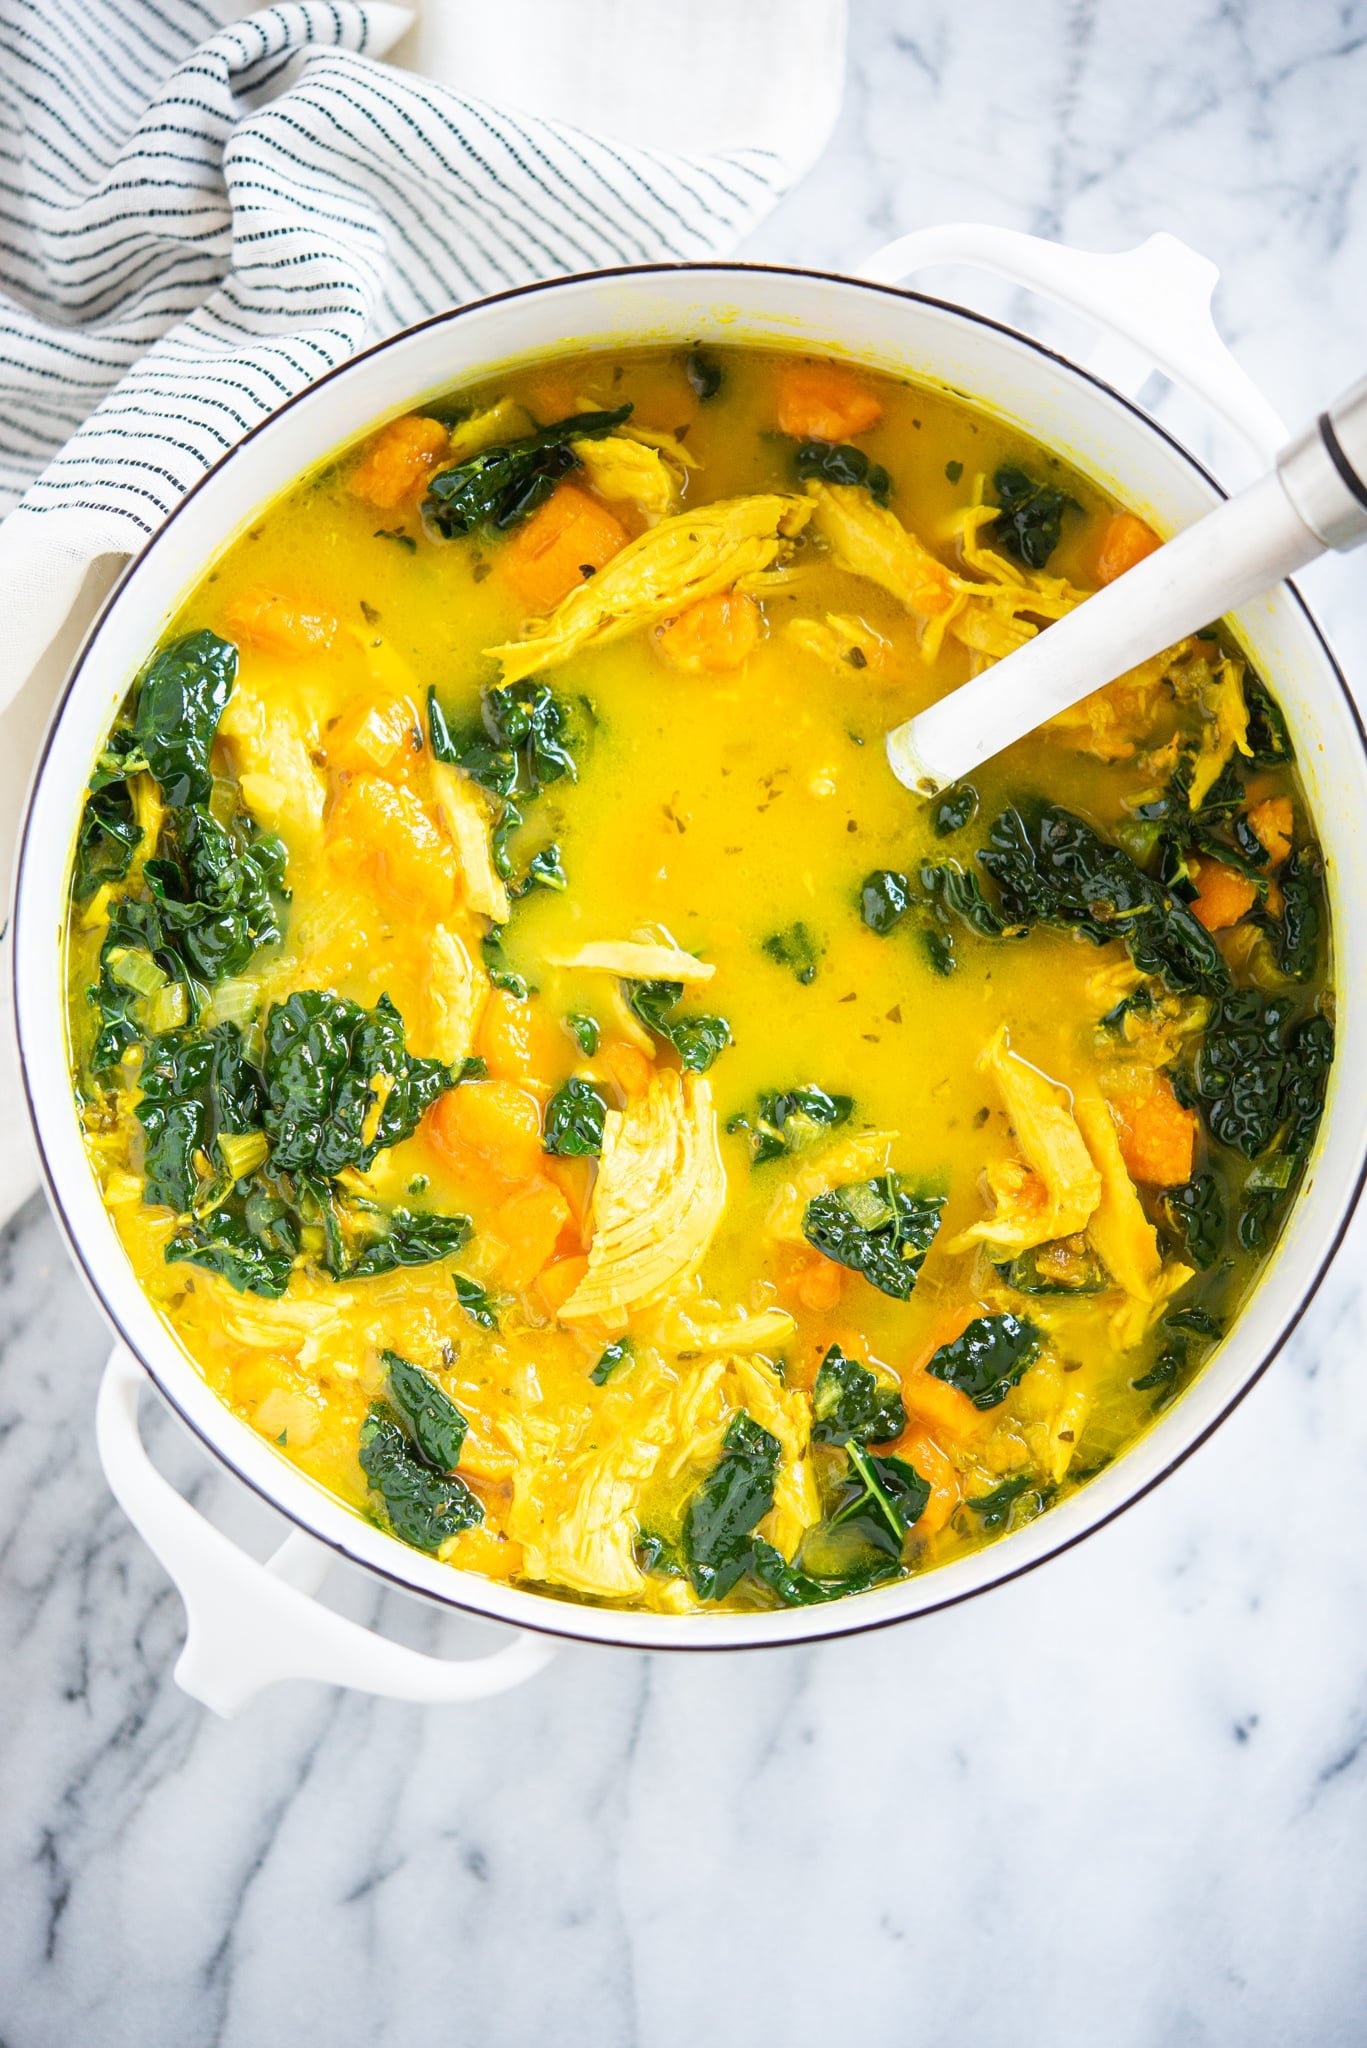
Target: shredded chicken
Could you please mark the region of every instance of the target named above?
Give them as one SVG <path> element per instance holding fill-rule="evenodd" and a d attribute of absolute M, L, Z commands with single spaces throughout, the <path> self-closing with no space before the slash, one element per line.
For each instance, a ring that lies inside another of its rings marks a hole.
<path fill-rule="evenodd" d="M 635 980 L 663 980 L 688 985 L 701 985 L 711 981 L 715 974 L 715 966 L 677 948 L 667 945 L 634 941 L 588 943 L 568 953 L 548 955 L 549 963 L 561 968 L 606 972 L 621 978 Z"/>
<path fill-rule="evenodd" d="M 948 1247 L 953 1252 L 979 1242 L 1014 1254 L 1083 1229 L 1102 1196 L 1101 1179 L 1068 1101 L 1068 1093 L 1011 1050 L 1006 1027 L 1001 1026 L 987 1047 L 979 1064 L 994 1076 L 1023 1158 L 988 1167 L 985 1176 L 996 1205 L 992 1214 L 961 1233 Z"/>
<path fill-rule="evenodd" d="M 491 821 L 485 800 L 475 785 L 451 765 L 435 760 L 431 761 L 431 784 L 437 813 L 456 850 L 466 901 L 471 910 L 501 925 L 510 915 L 510 905 L 505 885 L 493 865 L 490 836 Z"/>
<path fill-rule="evenodd" d="M 589 580 L 577 586 L 547 617 L 530 622 L 521 640 L 486 650 L 501 662 L 504 683 L 512 683 L 565 660 L 589 646 L 604 644 L 675 615 L 697 600 L 729 588 L 740 576 L 764 569 L 782 559 L 812 514 L 804 499 L 775 493 L 717 502 L 671 517 L 627 544 Z"/>
<path fill-rule="evenodd" d="M 1100 1181 L 1101 1195 L 1087 1225 L 1087 1237 L 1113 1279 L 1139 1311 L 1112 1322 L 1112 1334 L 1130 1344 L 1140 1341 L 1158 1307 L 1194 1277 L 1192 1269 L 1175 1261 L 1165 1267 L 1156 1231 L 1148 1220 L 1121 1154 L 1118 1135 L 1109 1105 L 1099 1095 L 1079 1094 L 1074 1102 L 1075 1116 Z"/>
<path fill-rule="evenodd" d="M 564 1322 L 597 1318 L 619 1322 L 630 1310 L 661 1301 L 696 1270 L 720 1221 L 727 1189 L 710 1089 L 704 1077 L 665 1070 L 653 1075 L 646 1089 L 621 1111 L 608 1111 L 598 1175 L 592 1195 L 587 1273 L 558 1312 Z"/>

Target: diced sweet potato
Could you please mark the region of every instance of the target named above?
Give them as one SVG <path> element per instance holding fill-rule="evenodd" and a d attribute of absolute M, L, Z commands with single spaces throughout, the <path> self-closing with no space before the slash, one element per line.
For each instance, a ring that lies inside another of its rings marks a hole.
<path fill-rule="evenodd" d="M 456 889 L 456 871 L 453 851 L 421 803 L 410 792 L 370 775 L 358 775 L 348 782 L 337 799 L 328 822 L 328 838 L 334 852 L 368 866 L 385 886 L 408 902 L 441 918 L 451 909 Z"/>
<path fill-rule="evenodd" d="M 549 613 L 563 597 L 611 559 L 626 543 L 629 536 L 621 523 L 604 505 L 571 483 L 561 483 L 552 494 L 516 531 L 497 556 L 499 572 L 518 598 L 532 612 Z"/>
<path fill-rule="evenodd" d="M 1095 559 L 1095 572 L 1098 582 L 1104 585 L 1114 581 L 1161 545 L 1160 538 L 1148 524 L 1131 513 L 1122 512 L 1112 516 L 1104 529 Z"/>
<path fill-rule="evenodd" d="M 1234 926 L 1252 907 L 1258 894 L 1255 885 L 1235 869 L 1219 861 L 1203 858 L 1194 863 L 1197 895 L 1190 907 L 1193 914 L 1208 931 L 1214 932 Z"/>
<path fill-rule="evenodd" d="M 419 491 L 448 449 L 448 432 L 440 421 L 415 414 L 392 420 L 375 435 L 347 479 L 349 490 L 379 510 L 391 511 Z"/>
<path fill-rule="evenodd" d="M 463 1171 L 472 1155 L 507 1181 L 529 1181 L 539 1177 L 543 1162 L 540 1109 L 536 1099 L 525 1090 L 504 1080 L 466 1082 L 442 1095 L 423 1120 L 422 1132 L 448 1165 Z"/>
<path fill-rule="evenodd" d="M 539 1179 L 521 1188 L 502 1204 L 492 1219 L 491 1232 L 507 1247 L 498 1262 L 498 1276 L 504 1285 L 515 1288 L 528 1286 L 553 1257 L 562 1233 L 573 1228 L 570 1208 L 560 1190 L 547 1180 Z"/>
<path fill-rule="evenodd" d="M 552 1086 L 566 1073 L 572 1051 L 561 1030 L 536 1003 L 515 997 L 503 990 L 493 990 L 482 1015 L 476 1049 L 485 1060 L 491 1077 Z"/>
<path fill-rule="evenodd" d="M 261 588 L 241 592 L 226 608 L 225 625 L 230 637 L 238 643 L 264 652 L 289 656 L 323 652 L 333 645 L 339 628 L 335 615 L 325 607 L 311 606 L 275 591 Z"/>
<path fill-rule="evenodd" d="M 1248 813 L 1248 823 L 1266 851 L 1273 866 L 1280 866 L 1290 853 L 1294 831 L 1294 814 L 1291 798 L 1285 795 L 1270 796 L 1251 807 Z"/>
<path fill-rule="evenodd" d="M 700 599 L 677 616 L 665 622 L 656 636 L 657 651 L 667 664 L 684 672 L 725 671 L 741 667 L 759 642 L 761 619 L 759 604 L 745 593 L 730 591 Z"/>
<path fill-rule="evenodd" d="M 328 730 L 325 744 L 329 766 L 350 774 L 370 772 L 384 775 L 414 758 L 413 737 L 416 719 L 412 706 L 397 696 L 385 693 L 375 695 L 363 694 L 352 701 Z"/>
<path fill-rule="evenodd" d="M 627 1040 L 605 1040 L 600 1048 L 599 1059 L 613 1080 L 627 1097 L 639 1095 L 647 1088 L 654 1070 L 654 1063 L 647 1054 Z"/>
<path fill-rule="evenodd" d="M 914 1526 L 914 1535 L 927 1539 L 939 1532 L 948 1522 L 961 1500 L 963 1491 L 960 1475 L 951 1458 L 925 1429 L 914 1423 L 882 1454 L 895 1456 L 908 1462 L 929 1485 L 931 1490 L 925 1509 Z"/>
<path fill-rule="evenodd" d="M 777 422 L 782 432 L 794 438 L 842 442 L 872 428 L 882 416 L 881 402 L 856 373 L 836 364 L 815 361 L 794 363 L 781 371 Z"/>
<path fill-rule="evenodd" d="M 587 1272 L 588 1262 L 584 1255 L 574 1255 L 555 1260 L 543 1268 L 537 1279 L 537 1291 L 547 1311 L 553 1316 L 574 1291 Z"/>
<path fill-rule="evenodd" d="M 791 1284 L 792 1295 L 801 1307 L 813 1313 L 826 1313 L 833 1309 L 840 1300 L 843 1287 L 843 1269 L 837 1264 L 819 1255 L 800 1267 Z"/>
<path fill-rule="evenodd" d="M 1112 1104 L 1117 1124 L 1121 1154 L 1133 1180 L 1147 1185 L 1174 1186 L 1183 1184 L 1191 1178 L 1198 1125 L 1196 1114 L 1179 1103 L 1167 1075 L 1157 1072 L 1151 1092 L 1143 1098 L 1119 1097 Z"/>

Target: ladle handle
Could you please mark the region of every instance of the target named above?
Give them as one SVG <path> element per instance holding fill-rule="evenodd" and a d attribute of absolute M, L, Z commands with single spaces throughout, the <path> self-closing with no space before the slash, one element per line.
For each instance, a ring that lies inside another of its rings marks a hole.
<path fill-rule="evenodd" d="M 1324 549 L 1341 551 L 1357 546 L 1367 538 L 1367 381 L 1364 377 L 1278 455 L 1277 470 L 1287 496 L 1306 526 L 1318 537 Z"/>

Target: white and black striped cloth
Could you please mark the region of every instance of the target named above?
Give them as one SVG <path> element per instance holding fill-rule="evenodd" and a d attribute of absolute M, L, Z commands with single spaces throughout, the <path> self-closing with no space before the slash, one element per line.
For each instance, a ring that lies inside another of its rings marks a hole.
<path fill-rule="evenodd" d="M 409 17 L 371 0 L 286 0 L 227 25 L 208 0 L 0 0 L 0 510 L 10 513 L 0 531 L 0 706 L 16 691 L 64 617 L 93 558 L 134 552 L 206 467 L 283 398 L 369 340 L 453 303 L 556 272 L 727 252 L 769 210 L 788 174 L 772 149 L 672 157 L 477 99 L 375 60 Z M 639 81 L 637 90 L 691 90 L 686 79 Z"/>

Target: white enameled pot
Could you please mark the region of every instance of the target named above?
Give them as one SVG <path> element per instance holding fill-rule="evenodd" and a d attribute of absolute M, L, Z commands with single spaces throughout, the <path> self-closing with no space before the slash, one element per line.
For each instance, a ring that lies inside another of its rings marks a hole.
<path fill-rule="evenodd" d="M 1280 422 L 1220 343 L 1209 314 L 1214 268 L 1165 235 L 1124 256 L 1090 257 L 994 228 L 933 228 L 884 250 L 858 278 L 732 265 L 624 270 L 532 286 L 428 320 L 330 373 L 245 437 L 169 518 L 111 595 L 76 664 L 44 745 L 17 860 L 14 950 L 17 1016 L 25 1083 L 50 1193 L 76 1259 L 119 1338 L 98 1401 L 99 1444 L 112 1489 L 182 1590 L 190 1628 L 176 1676 L 189 1692 L 224 1713 L 281 1677 L 311 1677 L 414 1700 L 484 1697 L 531 1674 L 560 1637 L 639 1648 L 712 1649 L 792 1643 L 898 1622 L 985 1590 L 1070 1546 L 1150 1489 L 1217 1426 L 1272 1358 L 1314 1294 L 1360 1191 L 1367 1137 L 1367 1099 L 1341 1078 L 1367 1068 L 1367 746 L 1349 692 L 1302 601 L 1286 586 L 1236 620 L 1241 639 L 1285 707 L 1328 861 L 1336 951 L 1339 1047 L 1327 1114 L 1306 1184 L 1250 1301 L 1200 1377 L 1128 1454 L 1051 1512 L 1005 1540 L 926 1575 L 813 1610 L 669 1617 L 572 1603 L 453 1570 L 387 1536 L 326 1495 L 215 1397 L 141 1292 L 104 1209 L 84 1153 L 69 1081 L 60 936 L 76 822 L 91 764 L 124 693 L 194 580 L 277 493 L 366 428 L 452 387 L 563 349 L 727 340 L 816 350 L 951 388 L 1057 449 L 1167 532 L 1198 518 L 1220 494 L 1200 465 L 1123 395 L 1156 366 L 1211 405 L 1264 460 L 1284 438 Z M 264 1566 L 230 1544 L 150 1464 L 138 1434 L 137 1401 L 147 1376 L 204 1444 L 297 1527 Z M 501 1621 L 521 1632 L 494 1656 L 460 1663 L 421 1655 L 344 1619 L 312 1597 L 337 1554 L 430 1600 Z M 894 288 L 913 271 L 948 261 L 975 264 L 1065 303 L 1104 329 L 1099 368 L 1086 371 L 1027 337 L 962 307 Z"/>

